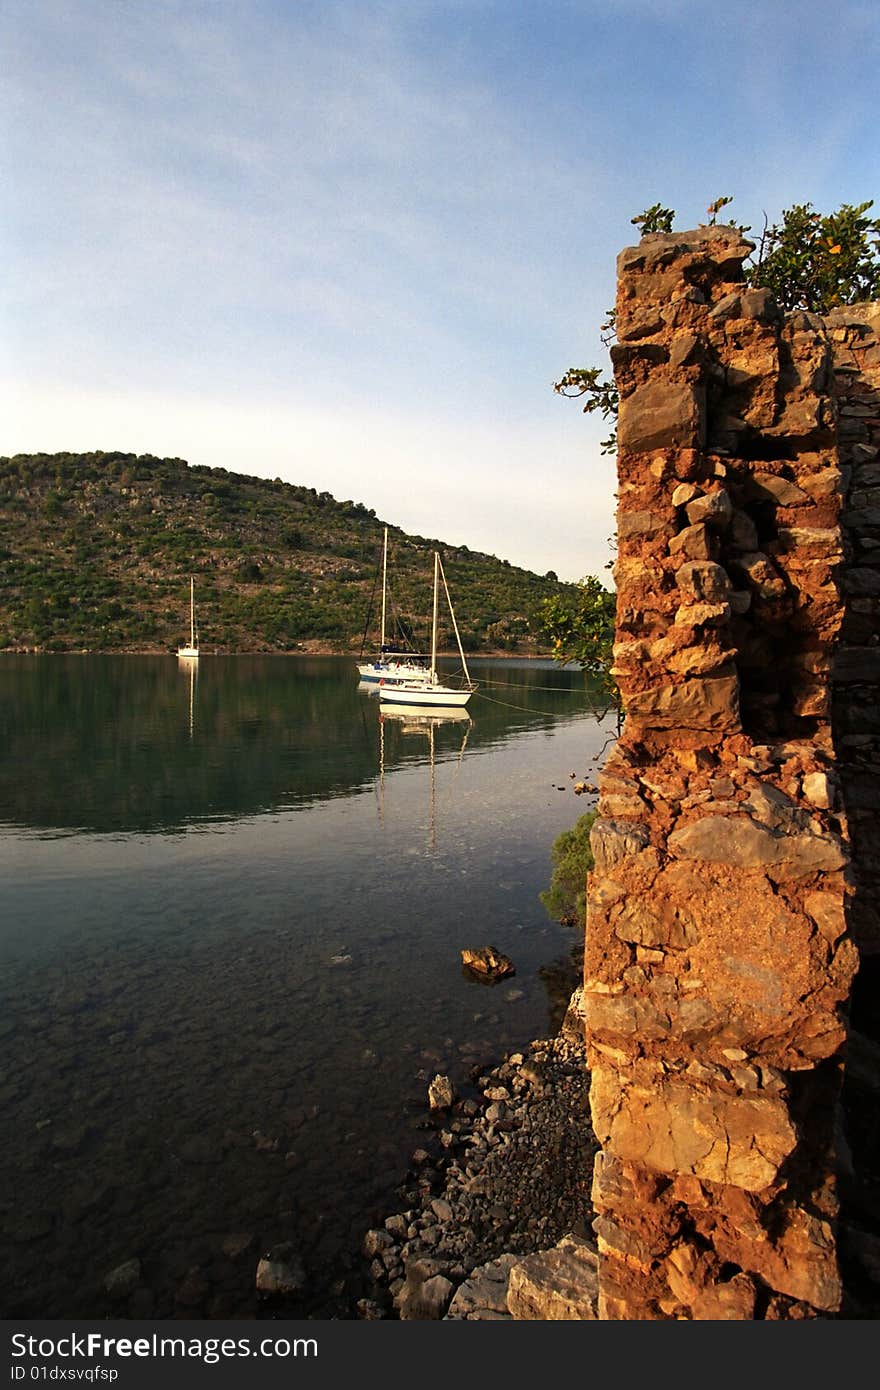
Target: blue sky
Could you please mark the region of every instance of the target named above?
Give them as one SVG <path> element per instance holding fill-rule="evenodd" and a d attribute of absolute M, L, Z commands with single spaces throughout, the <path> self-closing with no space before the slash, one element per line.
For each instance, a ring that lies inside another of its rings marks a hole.
<path fill-rule="evenodd" d="M 797 201 L 825 210 L 871 198 L 877 190 L 876 86 L 880 9 L 874 0 L 726 0 L 556 0 L 45 0 L 3 0 L 0 153 L 3 163 L 0 453 L 110 448 L 146 452 L 288 480 L 363 502 L 386 521 L 568 579 L 604 571 L 613 524 L 614 463 L 598 451 L 604 427 L 551 389 L 566 367 L 604 361 L 597 328 L 613 299 L 616 252 L 638 238 L 629 218 L 657 200 L 676 209 L 678 229 L 698 224 L 715 196 L 734 194 L 733 215 L 756 227 Z"/>

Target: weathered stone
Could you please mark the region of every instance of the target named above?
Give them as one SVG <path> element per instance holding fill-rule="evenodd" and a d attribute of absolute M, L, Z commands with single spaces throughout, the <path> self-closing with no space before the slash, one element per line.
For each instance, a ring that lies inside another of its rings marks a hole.
<path fill-rule="evenodd" d="M 641 898 L 636 898 L 626 904 L 614 920 L 614 933 L 622 940 L 647 946 L 661 946 L 684 947 L 694 938 L 685 920 L 671 914 L 665 918 L 658 917 Z"/>
<path fill-rule="evenodd" d="M 706 627 L 721 627 L 731 618 L 731 606 L 729 602 L 715 604 L 701 603 L 683 605 L 677 609 L 674 618 L 675 626 Z"/>
<path fill-rule="evenodd" d="M 781 506 L 798 506 L 811 501 L 810 495 L 791 481 L 779 475 L 763 472 L 757 472 L 752 475 L 752 489 L 760 495 L 768 497 Z"/>
<path fill-rule="evenodd" d="M 449 1306 L 454 1289 L 454 1285 L 445 1275 L 437 1274 L 423 1280 L 410 1283 L 408 1270 L 406 1283 L 401 1293 L 398 1308 L 400 1320 L 439 1320 L 443 1318 Z"/>
<path fill-rule="evenodd" d="M 677 507 L 684 506 L 700 495 L 699 489 L 692 483 L 685 482 L 677 485 L 672 494 L 671 500 L 673 507 Z"/>
<path fill-rule="evenodd" d="M 597 1318 L 598 1290 L 598 1256 L 586 1241 L 569 1235 L 553 1249 L 530 1255 L 512 1265 L 509 1274 L 506 1306 L 516 1320 L 592 1320 Z"/>
<path fill-rule="evenodd" d="M 816 923 L 824 938 L 832 945 L 842 936 L 846 928 L 843 897 L 838 894 L 824 891 L 807 894 L 804 899 L 804 909 Z"/>
<path fill-rule="evenodd" d="M 627 699 L 628 718 L 658 729 L 679 727 L 693 729 L 731 729 L 739 727 L 738 678 L 734 670 L 725 674 L 722 666 L 720 673 L 704 679 L 685 679 L 678 685 L 655 688 L 629 695 Z"/>
<path fill-rule="evenodd" d="M 663 516 L 647 510 L 618 513 L 617 533 L 620 540 L 643 535 L 649 536 L 661 531 L 666 528 L 671 528 L 670 522 Z"/>
<path fill-rule="evenodd" d="M 633 995 L 609 995 L 597 994 L 591 989 L 589 980 L 585 984 L 584 1001 L 585 1021 L 588 1034 L 617 1034 L 625 1036 L 637 1035 L 648 1040 L 665 1038 L 670 1030 L 669 1021 L 661 1011 L 646 998 Z"/>
<path fill-rule="evenodd" d="M 831 871 L 842 867 L 848 861 L 843 846 L 835 836 L 802 832 L 783 834 L 743 816 L 709 816 L 690 823 L 674 831 L 668 841 L 670 852 L 680 858 L 742 867 L 766 869 L 770 877 L 778 879 L 803 877 L 821 870 Z"/>
<path fill-rule="evenodd" d="M 697 498 L 686 506 L 686 513 L 690 524 L 708 523 L 720 529 L 726 527 L 732 519 L 733 505 L 727 492 L 721 489 Z"/>
<path fill-rule="evenodd" d="M 669 553 L 673 555 L 680 554 L 689 559 L 709 559 L 711 555 L 711 543 L 707 526 L 694 524 L 686 528 L 671 538 L 669 544 Z"/>
<path fill-rule="evenodd" d="M 743 574 L 748 583 L 764 598 L 782 598 L 786 592 L 786 584 L 767 556 L 761 552 L 746 552 L 737 556 L 732 562 L 732 566 Z"/>
<path fill-rule="evenodd" d="M 842 537 L 838 528 L 787 527 L 778 529 L 778 539 L 784 552 L 801 551 L 809 551 L 811 555 L 821 555 L 831 559 L 838 559 L 842 554 Z"/>
<path fill-rule="evenodd" d="M 832 784 L 827 773 L 821 772 L 816 772 L 803 777 L 803 795 L 815 806 L 826 809 L 831 807 L 834 803 L 834 796 Z"/>
<path fill-rule="evenodd" d="M 727 647 L 722 647 L 708 639 L 700 645 L 682 648 L 667 656 L 665 662 L 666 669 L 675 674 L 685 676 L 706 676 L 719 670 L 722 666 L 726 666 L 735 657 L 735 652 Z"/>
<path fill-rule="evenodd" d="M 640 1162 L 663 1173 L 690 1173 L 704 1181 L 738 1186 L 749 1192 L 761 1192 L 772 1183 L 796 1144 L 797 1135 L 784 1102 L 774 1097 L 744 1098 L 716 1091 L 708 1093 L 679 1079 L 658 1078 L 651 1090 L 635 1084 L 621 1086 L 615 1077 L 608 1083 L 605 1068 L 592 1068 L 591 1105 L 594 1128 L 601 1143 L 625 1163 Z"/>
<path fill-rule="evenodd" d="M 817 315 L 783 315 L 768 291 L 748 291 L 741 280 L 739 234 L 706 229 L 697 236 L 651 236 L 621 255 L 617 321 L 623 347 L 614 358 L 621 398 L 621 560 L 615 571 L 618 628 L 614 667 L 627 715 L 601 784 L 605 831 L 597 830 L 585 946 L 584 1019 L 595 1130 L 603 1148 L 592 1183 L 601 1275 L 600 1317 L 718 1320 L 812 1316 L 839 1308 L 840 1288 L 834 1257 L 830 1145 L 836 1066 L 845 1045 L 845 1004 L 858 961 L 851 929 L 880 933 L 880 909 L 867 926 L 867 896 L 880 896 L 880 851 L 872 850 L 849 880 L 847 834 L 873 844 L 880 665 L 875 642 L 880 592 L 880 414 L 876 405 L 880 371 L 880 307 L 866 328 L 864 307 L 849 307 L 839 321 L 837 377 L 832 379 L 829 339 Z M 835 731 L 830 726 L 831 660 L 837 648 L 837 702 Z M 650 343 L 630 337 L 630 325 L 650 325 Z M 834 755 L 850 758 L 838 791 Z M 846 539 L 836 526 L 844 492 Z"/>
<path fill-rule="evenodd" d="M 497 1320 L 499 1315 L 509 1316 L 507 1301 L 510 1268 L 517 1262 L 517 1255 L 506 1254 L 497 1259 L 474 1269 L 468 1278 L 458 1287 L 445 1315 L 446 1319 L 489 1320 L 487 1315 L 492 1314 L 491 1320 Z"/>
<path fill-rule="evenodd" d="M 721 298 L 713 307 L 709 316 L 712 320 L 740 319 L 755 318 L 761 321 L 772 322 L 781 322 L 782 316 L 781 311 L 771 291 L 766 289 L 738 289 Z"/>
<path fill-rule="evenodd" d="M 681 590 L 699 601 L 709 603 L 726 602 L 730 591 L 729 577 L 721 566 L 711 561 L 690 561 L 681 565 L 676 572 L 676 583 Z"/>
<path fill-rule="evenodd" d="M 728 1281 L 700 1291 L 691 1304 L 693 1320 L 750 1320 L 754 1318 L 758 1292 L 755 1284 L 745 1273 L 739 1273 Z"/>
<path fill-rule="evenodd" d="M 630 855 L 636 854 L 648 844 L 648 833 L 646 827 L 625 822 L 601 819 L 595 821 L 590 832 L 590 843 L 594 861 L 596 877 L 600 878 L 610 873 L 615 866 Z"/>
<path fill-rule="evenodd" d="M 678 333 L 674 337 L 669 350 L 669 364 L 675 370 L 695 366 L 700 366 L 706 361 L 706 351 L 703 343 L 698 335 L 691 333 Z"/>
<path fill-rule="evenodd" d="M 651 383 L 637 388 L 620 402 L 618 417 L 618 441 L 620 448 L 635 453 L 670 447 L 700 447 L 702 442 L 703 420 L 702 392 L 699 388 L 686 384 Z"/>
<path fill-rule="evenodd" d="M 794 829 L 806 829 L 809 823 L 809 814 L 801 808 L 781 789 L 770 784 L 763 784 L 752 788 L 749 794 L 746 808 L 755 820 L 776 829 L 787 831 Z"/>

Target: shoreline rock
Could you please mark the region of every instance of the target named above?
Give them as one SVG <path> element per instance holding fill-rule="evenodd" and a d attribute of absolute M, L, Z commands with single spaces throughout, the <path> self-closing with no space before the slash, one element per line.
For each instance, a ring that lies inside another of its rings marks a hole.
<path fill-rule="evenodd" d="M 575 1001 L 558 1036 L 535 1041 L 490 1070 L 475 1070 L 474 1095 L 457 1098 L 449 1110 L 437 1116 L 428 1159 L 420 1152 L 399 1189 L 401 1207 L 365 1235 L 362 1251 L 368 1295 L 357 1302 L 359 1318 L 419 1319 L 594 1318 L 596 1248 L 591 1226 L 593 1212 L 590 1200 L 593 1161 L 597 1148 L 589 1117 L 589 1079 Z M 549 1297 L 551 1274 L 565 1267 L 565 1291 Z M 507 1301 L 510 1282 L 515 1290 L 510 1311 Z"/>

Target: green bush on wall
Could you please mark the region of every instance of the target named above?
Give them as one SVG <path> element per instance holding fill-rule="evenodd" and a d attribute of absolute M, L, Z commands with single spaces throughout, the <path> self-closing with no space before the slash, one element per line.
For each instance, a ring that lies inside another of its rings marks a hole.
<path fill-rule="evenodd" d="M 562 832 L 553 843 L 551 850 L 553 870 L 549 889 L 538 896 L 550 916 L 567 925 L 584 926 L 586 918 L 586 875 L 593 866 L 593 857 L 590 845 L 590 831 L 598 815 L 598 811 L 591 811 L 580 817 L 572 829 Z"/>

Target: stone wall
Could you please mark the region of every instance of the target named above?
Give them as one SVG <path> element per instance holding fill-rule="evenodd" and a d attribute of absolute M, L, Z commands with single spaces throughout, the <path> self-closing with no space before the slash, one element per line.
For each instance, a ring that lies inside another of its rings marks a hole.
<path fill-rule="evenodd" d="M 805 312 L 783 317 L 769 292 L 744 287 L 741 266 L 751 247 L 731 228 L 713 227 L 647 238 L 620 255 L 614 372 L 620 389 L 616 671 L 626 710 L 625 728 L 602 773 L 590 879 L 584 986 L 593 1122 L 600 1145 L 593 1192 L 600 1257 L 601 1318 L 773 1319 L 834 1314 L 842 1297 L 835 1250 L 834 1122 L 845 1040 L 845 1011 L 859 957 L 846 918 L 857 919 L 843 791 L 864 783 L 850 811 L 853 838 L 867 843 L 857 798 L 867 796 L 880 720 L 870 689 L 880 658 L 872 639 L 880 576 L 871 555 L 880 549 L 880 481 L 871 372 L 878 366 L 873 330 L 843 314 L 831 329 Z M 831 672 L 842 639 L 849 643 L 837 666 L 838 689 L 859 697 L 832 718 Z M 858 554 L 841 593 L 843 489 L 849 548 Z M 880 942 L 868 910 L 861 930 Z M 836 749 L 831 722 L 846 731 Z"/>

